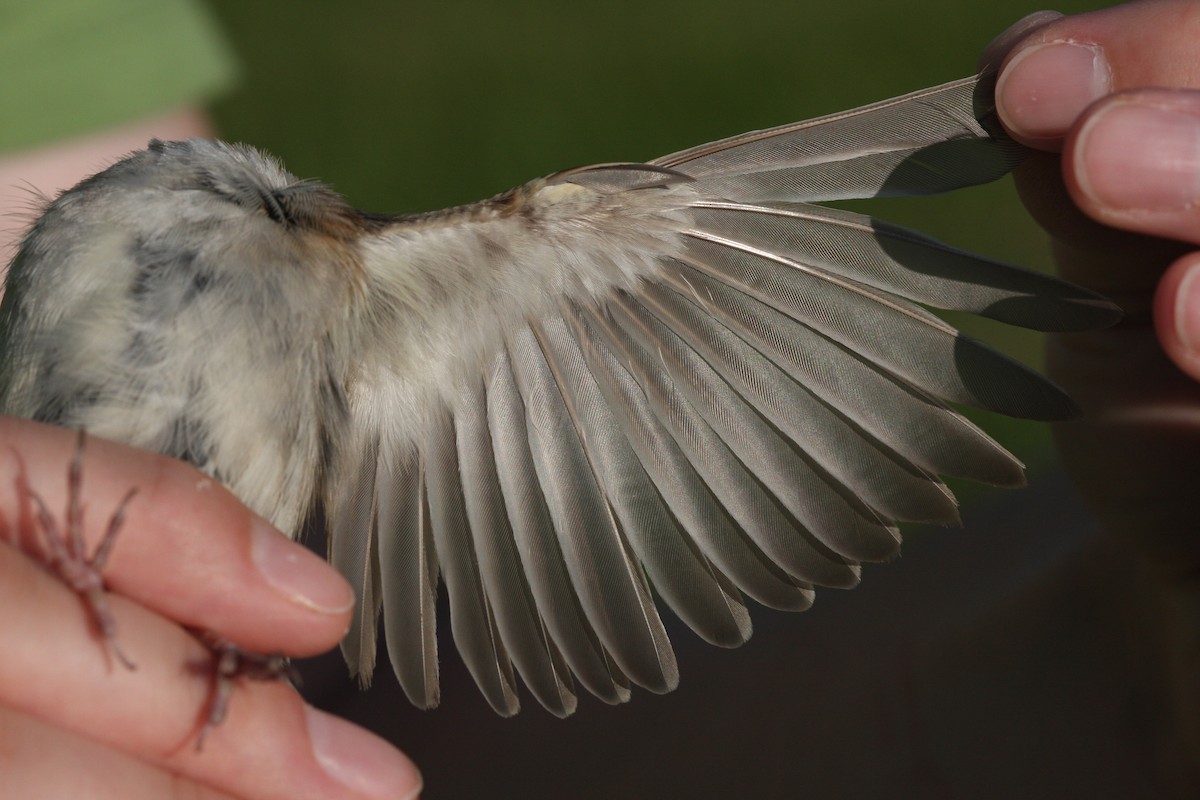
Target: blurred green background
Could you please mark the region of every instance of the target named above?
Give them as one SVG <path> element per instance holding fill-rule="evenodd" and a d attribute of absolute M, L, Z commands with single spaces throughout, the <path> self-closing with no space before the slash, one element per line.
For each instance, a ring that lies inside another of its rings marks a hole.
<path fill-rule="evenodd" d="M 535 0 L 422 3 L 214 0 L 213 6 L 243 65 L 240 87 L 213 106 L 221 135 L 273 151 L 297 175 L 331 183 L 358 207 L 385 212 L 421 211 L 479 199 L 557 169 L 596 162 L 647 159 L 716 138 L 850 108 L 970 74 L 987 41 L 1019 18 L 1043 7 L 1035 0 L 893 2 L 889 0 L 770 3 L 739 0 L 670 0 L 575 3 Z M 947 196 L 858 205 L 891 221 L 913 226 L 958 246 L 1025 266 L 1049 268 L 1045 238 L 1023 211 L 1008 181 Z M 1035 471 L 1051 457 L 1047 426 L 974 415 Z M 970 318 L 954 322 L 1029 363 L 1040 363 L 1041 336 Z M 1072 14 L 1113 4 L 1071 0 L 1057 9 Z M 975 488 L 956 484 L 960 496 L 970 497 Z"/>

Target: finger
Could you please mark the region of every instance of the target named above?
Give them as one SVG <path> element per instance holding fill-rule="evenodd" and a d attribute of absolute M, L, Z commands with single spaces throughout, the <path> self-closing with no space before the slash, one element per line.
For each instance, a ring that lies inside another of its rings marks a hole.
<path fill-rule="evenodd" d="M 1200 566 L 1200 539 L 1192 535 L 1195 516 L 1190 487 L 1200 465 L 1200 420 L 1195 420 L 1200 384 L 1177 369 L 1156 339 L 1152 316 L 1156 286 L 1170 265 L 1192 249 L 1178 242 L 1131 233 L 1104 226 L 1084 214 L 1069 198 L 1057 154 L 1037 153 L 1020 167 L 1016 176 L 1023 203 L 1051 236 L 1055 260 L 1064 278 L 1104 293 L 1120 305 L 1126 316 L 1111 329 L 1049 336 L 1047 367 L 1052 378 L 1066 390 L 1083 411 L 1082 419 L 1053 428 L 1063 461 L 1100 521 L 1111 529 L 1136 535 L 1138 547 L 1163 567 L 1187 571 Z"/>
<path fill-rule="evenodd" d="M 47 724 L 18 712 L 0 706 L 0 797 L 63 800 L 86 797 L 90 800 L 163 800 L 167 798 L 187 798 L 191 800 L 233 800 L 233 796 L 179 777 L 162 768 L 144 762 L 106 746 Z"/>
<path fill-rule="evenodd" d="M 1169 269 L 1160 282 L 1156 296 L 1155 321 L 1158 337 L 1164 349 L 1178 367 L 1195 380 L 1200 381 L 1200 252 L 1179 260 Z"/>
<path fill-rule="evenodd" d="M 103 573 L 110 588 L 177 622 L 213 632 L 248 649 L 306 656 L 334 647 L 347 629 L 354 596 L 347 582 L 321 559 L 281 536 L 216 482 L 183 463 L 88 436 L 83 457 L 84 528 L 89 548 L 95 548 L 122 498 L 132 487 L 137 489 Z M 53 513 L 61 513 L 67 498 L 67 467 L 76 452 L 75 432 L 0 416 L 0 510 L 0 530 L 9 541 L 20 541 L 35 552 L 38 531 L 27 490 L 35 489 Z"/>
<path fill-rule="evenodd" d="M 1200 31 L 1200 5 L 1193 0 L 1144 0 L 1075 16 L 1065 17 L 1038 25 L 1007 53 L 997 84 L 997 107 L 1001 120 L 1015 138 L 1033 147 L 1059 151 L 1076 120 L 1090 104 L 1113 92 L 1144 87 L 1200 88 L 1200 61 L 1194 54 Z"/>
<path fill-rule="evenodd" d="M 140 760 L 236 796 L 258 798 L 401 798 L 414 796 L 421 782 L 413 765 L 386 742 L 361 729 L 306 706 L 294 689 L 280 682 L 238 682 L 227 719 L 207 737 L 202 753 L 193 744 L 210 700 L 211 654 L 194 638 L 173 623 L 120 596 L 112 596 L 112 609 L 129 650 L 138 656 L 137 672 L 111 666 L 91 635 L 88 619 L 78 598 L 59 581 L 13 547 L 0 543 L 0 674 L 0 704 L 112 748 Z"/>
<path fill-rule="evenodd" d="M 1155 286 L 1170 264 L 1193 248 L 1180 242 L 1120 230 L 1102 224 L 1084 213 L 1073 201 L 1064 182 L 1060 156 L 1038 152 L 1023 163 L 1014 174 L 1021 200 L 1035 220 L 1051 236 L 1054 259 L 1063 278 L 1104 294 L 1120 306 L 1125 315 L 1117 330 L 1128 330 L 1135 327 L 1149 327 Z"/>
<path fill-rule="evenodd" d="M 1066 15 L 1056 11 L 1044 10 L 1034 12 L 1022 18 L 998 35 L 986 46 L 977 63 L 977 71 L 983 73 L 993 70 L 998 70 L 1010 53 L 1027 38 L 1040 28 L 1060 19 Z"/>
<path fill-rule="evenodd" d="M 1141 90 L 1114 95 L 1090 108 L 1068 140 L 1064 158 L 1064 174 L 1073 199 L 1089 215 L 1103 223 L 1128 230 L 1200 244 L 1200 138 L 1200 90 Z"/>

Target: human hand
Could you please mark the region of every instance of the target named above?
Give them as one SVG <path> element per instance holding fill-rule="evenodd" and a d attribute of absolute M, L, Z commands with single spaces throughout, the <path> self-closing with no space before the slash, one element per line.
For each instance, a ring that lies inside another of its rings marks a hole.
<path fill-rule="evenodd" d="M 105 573 L 122 648 L 138 665 L 135 672 L 111 661 L 78 597 L 16 546 L 35 553 L 38 534 L 26 487 L 35 489 L 59 516 L 66 500 L 66 466 L 73 455 L 73 432 L 0 416 L 0 578 L 0 766 L 0 796 L 127 798 L 175 796 L 260 798 L 405 797 L 417 793 L 421 779 L 411 763 L 382 740 L 346 722 L 307 707 L 293 689 L 280 682 L 246 682 L 236 688 L 228 719 L 208 736 L 202 753 L 194 746 L 209 700 L 212 655 L 183 626 L 207 630 L 253 650 L 306 656 L 334 647 L 348 626 L 353 594 L 344 580 L 318 558 L 266 526 L 220 486 L 192 468 L 159 456 L 89 437 L 84 456 L 85 534 L 93 548 L 126 490 L 138 487 Z"/>
<path fill-rule="evenodd" d="M 1125 320 L 1106 331 L 1053 336 L 1049 346 L 1049 371 L 1085 410 L 1081 421 L 1057 426 L 1056 435 L 1064 463 L 1122 554 L 1129 613 L 1141 616 L 1139 656 L 1159 676 L 1145 700 L 1173 721 L 1180 754 L 1194 776 L 1200 773 L 1200 645 L 1195 633 L 1200 626 L 1200 536 L 1196 536 L 1195 478 L 1200 472 L 1200 251 L 1200 16 L 1195 0 L 1144 0 L 1072 17 L 1043 12 L 1024 19 L 992 43 L 982 61 L 1000 66 L 996 101 L 1002 121 L 1016 138 L 1043 152 L 1028 161 L 1015 176 L 1024 203 L 1051 236 L 1054 256 L 1064 277 L 1107 294 L 1125 309 Z"/>
<path fill-rule="evenodd" d="M 983 59 L 1001 65 L 996 99 L 1001 119 L 1017 139 L 1045 152 L 1033 157 L 1017 174 L 1022 200 L 1053 239 L 1053 252 L 1064 277 L 1108 294 L 1126 310 L 1126 320 L 1110 330 L 1053 337 L 1050 347 L 1050 372 L 1085 410 L 1083 421 L 1057 427 L 1064 461 L 1108 529 L 1128 535 L 1158 570 L 1187 575 L 1200 567 L 1200 537 L 1195 537 L 1194 478 L 1200 468 L 1200 251 L 1200 129 L 1200 7 L 1192 0 L 1144 0 L 1070 18 L 1043 11 L 1020 22 L 996 40 Z"/>

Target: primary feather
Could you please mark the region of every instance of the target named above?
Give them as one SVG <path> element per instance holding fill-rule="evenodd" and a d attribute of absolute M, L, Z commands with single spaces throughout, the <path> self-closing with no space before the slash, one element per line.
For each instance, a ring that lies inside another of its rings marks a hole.
<path fill-rule="evenodd" d="M 389 656 L 410 701 L 425 708 L 439 702 L 436 608 L 439 579 L 446 585 L 456 646 L 491 706 L 506 716 L 519 710 L 518 674 L 543 706 L 563 717 L 576 708 L 576 682 L 608 703 L 625 702 L 633 685 L 669 692 L 679 672 L 654 596 L 710 643 L 736 647 L 752 632 L 743 594 L 772 607 L 802 611 L 812 603 L 814 586 L 853 586 L 862 562 L 884 560 L 899 551 L 898 520 L 956 521 L 957 507 L 940 474 L 1011 486 L 1024 481 L 1020 463 L 949 405 L 960 403 L 1039 420 L 1071 416 L 1071 401 L 1039 375 L 962 334 L 923 306 L 969 311 L 1042 331 L 1109 325 L 1117 311 L 1100 297 L 1053 278 L 974 256 L 909 230 L 812 202 L 946 191 L 1001 177 L 1024 155 L 997 127 L 987 82 L 971 78 L 829 117 L 735 137 L 641 164 L 610 164 L 559 172 L 478 204 L 400 219 L 358 213 L 319 185 L 300 183 L 255 151 L 211 142 L 156 143 L 57 199 L 26 239 L 13 265 L 0 318 L 4 356 L 0 400 L 3 411 L 68 425 L 186 458 L 229 484 L 248 504 L 294 535 L 305 518 L 325 520 L 332 561 L 355 585 L 360 604 L 343 648 L 353 673 L 367 681 L 375 665 L 377 616 L 382 612 Z M 81 318 L 130 319 L 124 341 L 93 343 Z M 112 257 L 107 276 L 62 291 L 62 278 L 100 255 Z M 154 213 L 134 215 L 134 198 L 155 197 Z M 183 353 L 169 345 L 184 339 L 212 344 Z M 49 237 L 59 222 L 72 226 L 66 239 Z"/>
<path fill-rule="evenodd" d="M 1059 420 L 1074 411 L 1068 399 L 1039 375 L 961 334 L 918 304 L 965 310 L 1045 331 L 1099 326 L 1114 320 L 1113 308 L 1095 295 L 1043 275 L 982 259 L 908 230 L 810 201 L 943 191 L 1000 177 L 1022 158 L 1021 148 L 1000 134 L 980 82 L 971 78 L 840 115 L 728 139 L 644 164 L 612 164 L 560 173 L 483 204 L 407 220 L 367 244 L 366 272 L 389 297 L 422 289 L 402 313 L 377 312 L 379 324 L 404 329 L 407 368 L 394 367 L 398 344 L 382 344 L 389 333 L 369 334 L 363 363 L 404 375 L 408 393 L 477 425 L 495 383 L 524 409 L 523 429 L 491 416 L 491 441 L 476 427 L 474 454 L 492 456 L 486 471 L 459 470 L 463 494 L 490 510 L 469 522 L 477 543 L 514 536 L 509 520 L 536 518 L 537 545 L 518 550 L 529 576 L 555 570 L 554 590 L 492 580 L 475 587 L 485 597 L 521 602 L 523 626 L 546 636 L 539 655 L 561 640 L 572 668 L 607 666 L 617 687 L 627 679 L 658 692 L 675 686 L 677 670 L 651 596 L 651 588 L 700 636 L 733 647 L 751 633 L 741 593 L 778 607 L 805 608 L 816 585 L 852 586 L 861 562 L 892 557 L 900 544 L 896 520 L 955 521 L 957 508 L 939 473 L 1008 485 L 1022 483 L 1021 464 L 946 403 L 964 403 L 1017 416 Z M 495 495 L 493 468 L 523 476 L 522 489 Z M 478 599 L 457 601 L 449 573 L 451 614 L 476 615 Z M 497 667 L 466 660 L 482 686 Z M 612 702 L 609 681 L 592 677 L 586 684 Z M 380 423 L 427 430 L 427 418 Z M 334 530 L 334 549 L 356 534 Z M 363 396 L 363 405 L 387 407 L 387 402 Z M 432 285 L 454 288 L 433 297 Z"/>

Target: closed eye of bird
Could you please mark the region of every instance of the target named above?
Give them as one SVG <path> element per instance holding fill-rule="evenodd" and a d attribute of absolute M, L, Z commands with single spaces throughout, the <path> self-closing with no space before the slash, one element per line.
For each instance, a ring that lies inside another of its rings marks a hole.
<path fill-rule="evenodd" d="M 654 593 L 703 639 L 727 648 L 743 643 L 752 632 L 745 596 L 773 608 L 803 610 L 818 586 L 853 587 L 862 563 L 885 560 L 899 551 L 898 521 L 954 522 L 957 504 L 940 475 L 1014 487 L 1024 482 L 1022 464 L 954 408 L 960 404 L 1025 418 L 1057 420 L 1076 413 L 1068 397 L 1038 374 L 957 331 L 925 307 L 967 311 L 1038 331 L 1079 330 L 1111 325 L 1119 311 L 1103 298 L 1059 280 L 973 255 L 907 229 L 817 202 L 945 192 L 1001 178 L 1025 156 L 994 118 L 989 80 L 968 78 L 841 114 L 734 137 L 643 163 L 607 164 L 558 172 L 473 205 L 399 218 L 357 211 L 321 184 L 301 182 L 256 149 L 206 140 L 155 142 L 56 198 L 28 232 L 10 268 L 0 315 L 0 411 L 73 428 L 187 460 L 224 483 L 250 507 L 294 537 L 316 519 L 326 526 L 332 563 L 354 584 L 360 604 L 342 648 L 353 673 L 366 682 L 374 670 L 380 613 L 391 663 L 412 703 L 430 708 L 439 702 L 435 601 L 441 584 L 448 594 L 454 642 L 490 705 L 505 716 L 519 710 L 517 673 L 540 704 L 562 717 L 576 709 L 578 684 L 610 704 L 628 700 L 633 684 L 661 693 L 676 687 L 679 672 Z"/>

